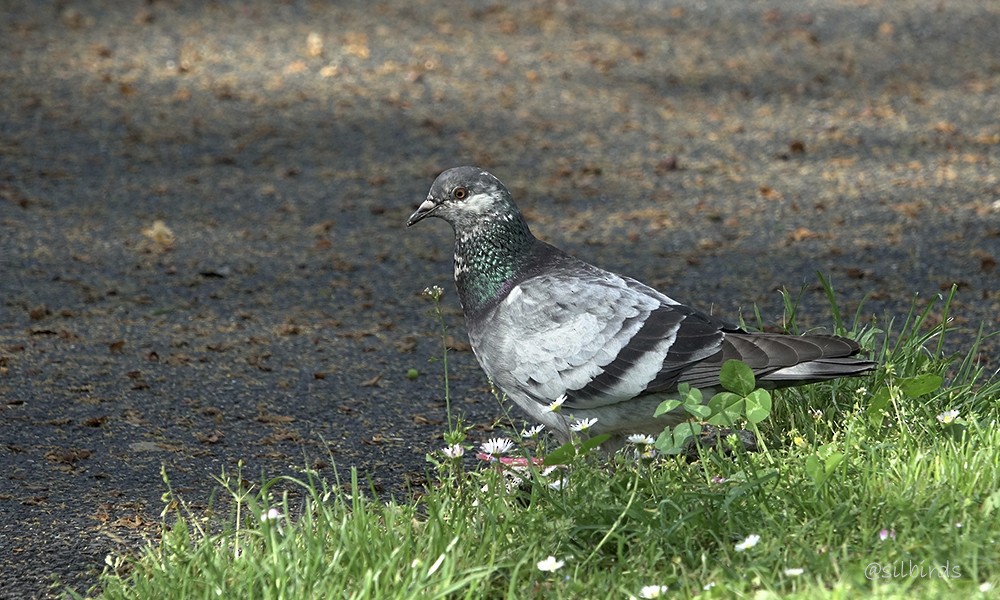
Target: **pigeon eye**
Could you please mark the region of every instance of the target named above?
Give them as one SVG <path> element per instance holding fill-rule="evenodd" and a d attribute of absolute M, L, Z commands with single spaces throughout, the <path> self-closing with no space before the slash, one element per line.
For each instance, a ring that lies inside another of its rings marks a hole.
<path fill-rule="evenodd" d="M 458 187 L 453 190 L 452 194 L 455 199 L 459 200 L 463 200 L 467 198 L 469 194 L 468 190 L 463 187 Z"/>

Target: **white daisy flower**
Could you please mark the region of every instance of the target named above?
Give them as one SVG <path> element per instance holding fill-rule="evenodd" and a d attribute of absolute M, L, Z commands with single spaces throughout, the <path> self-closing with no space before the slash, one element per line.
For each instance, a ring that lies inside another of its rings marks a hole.
<path fill-rule="evenodd" d="M 655 437 L 645 434 L 631 434 L 626 438 L 629 443 L 636 445 L 651 445 L 655 443 Z"/>
<path fill-rule="evenodd" d="M 261 522 L 276 521 L 284 516 L 281 512 L 274 508 L 270 508 L 266 513 L 262 514 L 260 518 Z"/>
<path fill-rule="evenodd" d="M 540 571 L 547 572 L 554 572 L 562 567 L 566 563 L 561 560 L 557 560 L 554 556 L 550 555 L 545 559 L 538 562 L 536 566 Z"/>
<path fill-rule="evenodd" d="M 958 418 L 960 414 L 958 410 L 950 410 L 941 413 L 936 416 L 936 418 L 940 423 L 945 424 L 951 424 Z"/>
<path fill-rule="evenodd" d="M 642 587 L 639 593 L 639 597 L 645 599 L 650 599 L 659 598 L 668 591 L 668 586 L 662 585 L 648 585 Z"/>
<path fill-rule="evenodd" d="M 563 405 L 567 399 L 567 395 L 564 394 L 558 398 L 543 409 L 543 412 L 554 412 L 558 413 Z"/>
<path fill-rule="evenodd" d="M 513 447 L 513 442 L 507 438 L 493 438 L 482 444 L 481 445 L 482 452 L 488 455 L 502 455 L 508 453 Z"/>
<path fill-rule="evenodd" d="M 585 431 L 595 424 L 599 420 L 596 418 L 587 418 L 585 419 L 579 420 L 570 425 L 570 430 L 578 432 Z"/>
<path fill-rule="evenodd" d="M 462 457 L 464 455 L 465 449 L 461 444 L 454 444 L 446 447 L 442 450 L 443 454 L 448 458 L 454 459 Z"/>
<path fill-rule="evenodd" d="M 529 428 L 524 429 L 520 432 L 521 438 L 533 438 L 537 436 L 544 430 L 545 426 L 540 424 Z"/>
<path fill-rule="evenodd" d="M 734 545 L 737 552 L 742 552 L 751 548 L 757 545 L 761 539 L 759 535 L 754 534 L 750 534 L 742 541 Z"/>

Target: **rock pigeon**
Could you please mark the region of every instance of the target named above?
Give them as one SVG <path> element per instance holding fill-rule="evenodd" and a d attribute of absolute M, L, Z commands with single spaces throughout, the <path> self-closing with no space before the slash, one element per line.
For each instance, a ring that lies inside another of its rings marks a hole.
<path fill-rule="evenodd" d="M 607 447 L 620 447 L 629 434 L 655 434 L 686 419 L 685 413 L 675 411 L 654 419 L 653 414 L 660 401 L 675 396 L 679 384 L 685 383 L 711 394 L 720 387 L 720 369 L 727 359 L 738 359 L 751 366 L 760 387 L 775 388 L 862 374 L 874 368 L 876 363 L 856 357 L 860 350 L 858 343 L 838 336 L 753 333 L 682 304 L 636 280 L 598 268 L 534 237 L 506 187 L 493 175 L 475 166 L 462 166 L 440 173 L 425 199 L 407 221 L 408 227 L 430 216 L 450 222 L 455 234 L 454 275 L 473 351 L 482 368 L 495 386 L 529 415 L 566 441 L 574 423 L 593 421 L 586 434 L 612 434 Z"/>

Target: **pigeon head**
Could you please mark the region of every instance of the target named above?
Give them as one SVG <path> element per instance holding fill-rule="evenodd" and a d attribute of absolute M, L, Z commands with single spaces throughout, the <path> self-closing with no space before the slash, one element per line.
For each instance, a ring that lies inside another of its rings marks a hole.
<path fill-rule="evenodd" d="M 493 175 L 477 167 L 471 166 L 451 168 L 440 174 L 432 185 L 427 197 L 410 217 L 406 225 L 411 226 L 427 217 L 438 217 L 450 223 L 458 232 L 473 229 L 487 221 L 502 219 L 521 218 L 506 187 Z"/>
<path fill-rule="evenodd" d="M 536 241 L 506 188 L 496 177 L 477 167 L 465 166 L 450 169 L 440 174 L 432 185 L 427 197 L 410 217 L 406 225 L 410 226 L 428 217 L 439 217 L 451 224 L 455 232 L 454 274 L 460 297 L 468 317 L 496 301 L 522 276 L 537 246 Z"/>

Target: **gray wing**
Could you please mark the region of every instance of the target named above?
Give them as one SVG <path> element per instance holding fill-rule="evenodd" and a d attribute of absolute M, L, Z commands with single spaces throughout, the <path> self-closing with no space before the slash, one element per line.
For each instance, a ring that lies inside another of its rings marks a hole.
<path fill-rule="evenodd" d="M 596 269 L 571 276 L 550 273 L 532 277 L 513 287 L 509 294 L 475 324 L 470 324 L 470 337 L 480 363 L 493 381 L 509 395 L 520 394 L 545 404 L 565 394 L 567 408 L 586 409 L 618 403 L 646 393 L 674 387 L 684 370 L 719 353 L 728 325 L 683 306 L 638 282 Z"/>

